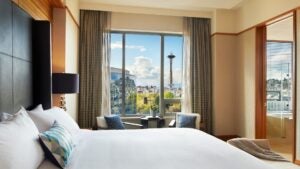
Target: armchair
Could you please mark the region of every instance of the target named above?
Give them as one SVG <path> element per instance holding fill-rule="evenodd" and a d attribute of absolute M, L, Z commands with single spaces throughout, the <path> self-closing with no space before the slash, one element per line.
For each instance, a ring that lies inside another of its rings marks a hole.
<path fill-rule="evenodd" d="M 108 129 L 108 127 L 105 119 L 104 116 L 100 116 L 96 117 L 97 121 L 97 125 L 98 129 L 103 130 Z M 129 127 L 137 129 L 143 129 L 143 125 L 135 123 L 125 122 L 122 121 L 122 122 L 127 130 L 127 127 Z"/>

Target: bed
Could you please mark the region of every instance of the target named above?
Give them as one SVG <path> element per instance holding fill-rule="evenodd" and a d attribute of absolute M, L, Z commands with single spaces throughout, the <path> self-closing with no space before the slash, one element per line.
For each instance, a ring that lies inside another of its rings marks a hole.
<path fill-rule="evenodd" d="M 65 168 L 70 169 L 96 169 L 100 168 L 105 169 L 184 169 L 197 169 L 201 168 L 210 169 L 271 169 L 272 167 L 260 160 L 216 138 L 198 130 L 192 129 L 167 129 L 124 130 L 103 130 L 99 131 L 79 130 L 74 136 L 76 147 L 71 157 L 70 164 Z M 46 159 L 38 169 L 53 169 L 58 168 Z"/>

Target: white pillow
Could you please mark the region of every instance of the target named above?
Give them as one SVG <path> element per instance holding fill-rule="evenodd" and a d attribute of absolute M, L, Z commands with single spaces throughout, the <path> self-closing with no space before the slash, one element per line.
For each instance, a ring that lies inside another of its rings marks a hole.
<path fill-rule="evenodd" d="M 45 130 L 49 129 L 46 127 L 45 126 L 43 122 L 40 123 L 39 121 L 44 121 L 40 119 L 40 115 L 41 117 L 44 111 L 43 108 L 41 104 L 38 105 L 38 106 L 31 110 L 27 110 L 27 112 L 30 117 L 35 124 L 39 131 L 40 133 L 42 128 L 44 131 L 44 128 L 46 128 Z M 47 118 L 48 117 L 45 117 L 45 121 Z"/>
<path fill-rule="evenodd" d="M 7 120 L 0 123 L 0 162 L 1 168 L 14 169 L 19 169 L 23 168 L 30 169 L 36 169 L 41 163 L 44 159 L 44 153 L 39 142 L 38 137 L 39 133 L 38 130 L 26 112 L 25 108 L 21 108 L 14 116 L 11 120 Z"/>
<path fill-rule="evenodd" d="M 55 120 L 62 125 L 69 131 L 72 133 L 73 133 L 79 130 L 79 126 L 78 125 L 72 118 L 69 114 L 62 109 L 57 107 L 53 107 L 53 108 L 47 110 L 41 111 L 28 111 L 28 113 L 29 115 L 36 125 L 39 131 L 39 132 L 43 132 L 49 130 Z"/>
<path fill-rule="evenodd" d="M 0 122 L 3 121 L 12 120 L 14 117 L 14 115 L 4 112 L 2 112 L 0 116 Z"/>

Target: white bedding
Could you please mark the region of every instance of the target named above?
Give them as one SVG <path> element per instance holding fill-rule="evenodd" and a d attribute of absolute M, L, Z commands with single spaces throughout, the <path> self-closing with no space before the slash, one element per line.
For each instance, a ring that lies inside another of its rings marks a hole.
<path fill-rule="evenodd" d="M 260 160 L 228 144 L 198 130 L 190 129 L 173 129 L 155 129 L 133 130 L 113 130 L 91 131 L 82 130 L 78 134 L 76 138 L 77 145 L 73 153 L 67 169 L 201 169 L 271 169 L 272 167 Z M 56 168 L 46 160 L 38 169 L 49 169 Z"/>

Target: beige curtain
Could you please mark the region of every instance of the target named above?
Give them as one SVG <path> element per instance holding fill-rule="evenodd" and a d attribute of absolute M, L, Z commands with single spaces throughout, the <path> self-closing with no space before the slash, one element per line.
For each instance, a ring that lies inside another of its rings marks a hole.
<path fill-rule="evenodd" d="M 110 27 L 110 18 L 111 14 L 108 12 L 96 11 L 80 10 L 80 26 L 79 67 L 80 81 L 79 104 L 79 109 L 78 120 L 80 127 L 85 128 L 90 128 L 96 126 L 96 117 L 102 114 L 109 114 L 110 112 L 109 80 L 110 74 L 109 64 L 110 58 L 109 46 L 110 44 L 110 37 L 109 33 Z"/>
<path fill-rule="evenodd" d="M 187 19 L 184 19 L 184 23 L 183 36 L 184 40 L 183 49 L 184 49 L 183 54 L 183 73 L 182 77 L 183 81 L 182 89 L 182 112 L 185 113 L 192 113 L 192 105 L 191 101 L 192 99 L 191 86 L 190 69 L 191 71 L 190 52 L 190 33 L 188 27 Z"/>
<path fill-rule="evenodd" d="M 185 62 L 184 60 L 183 81 L 183 103 L 182 101 L 183 110 L 187 113 L 197 113 L 201 115 L 201 129 L 208 133 L 212 133 L 212 82 L 211 43 L 211 28 L 210 19 L 198 18 L 184 18 L 184 54 Z"/>

